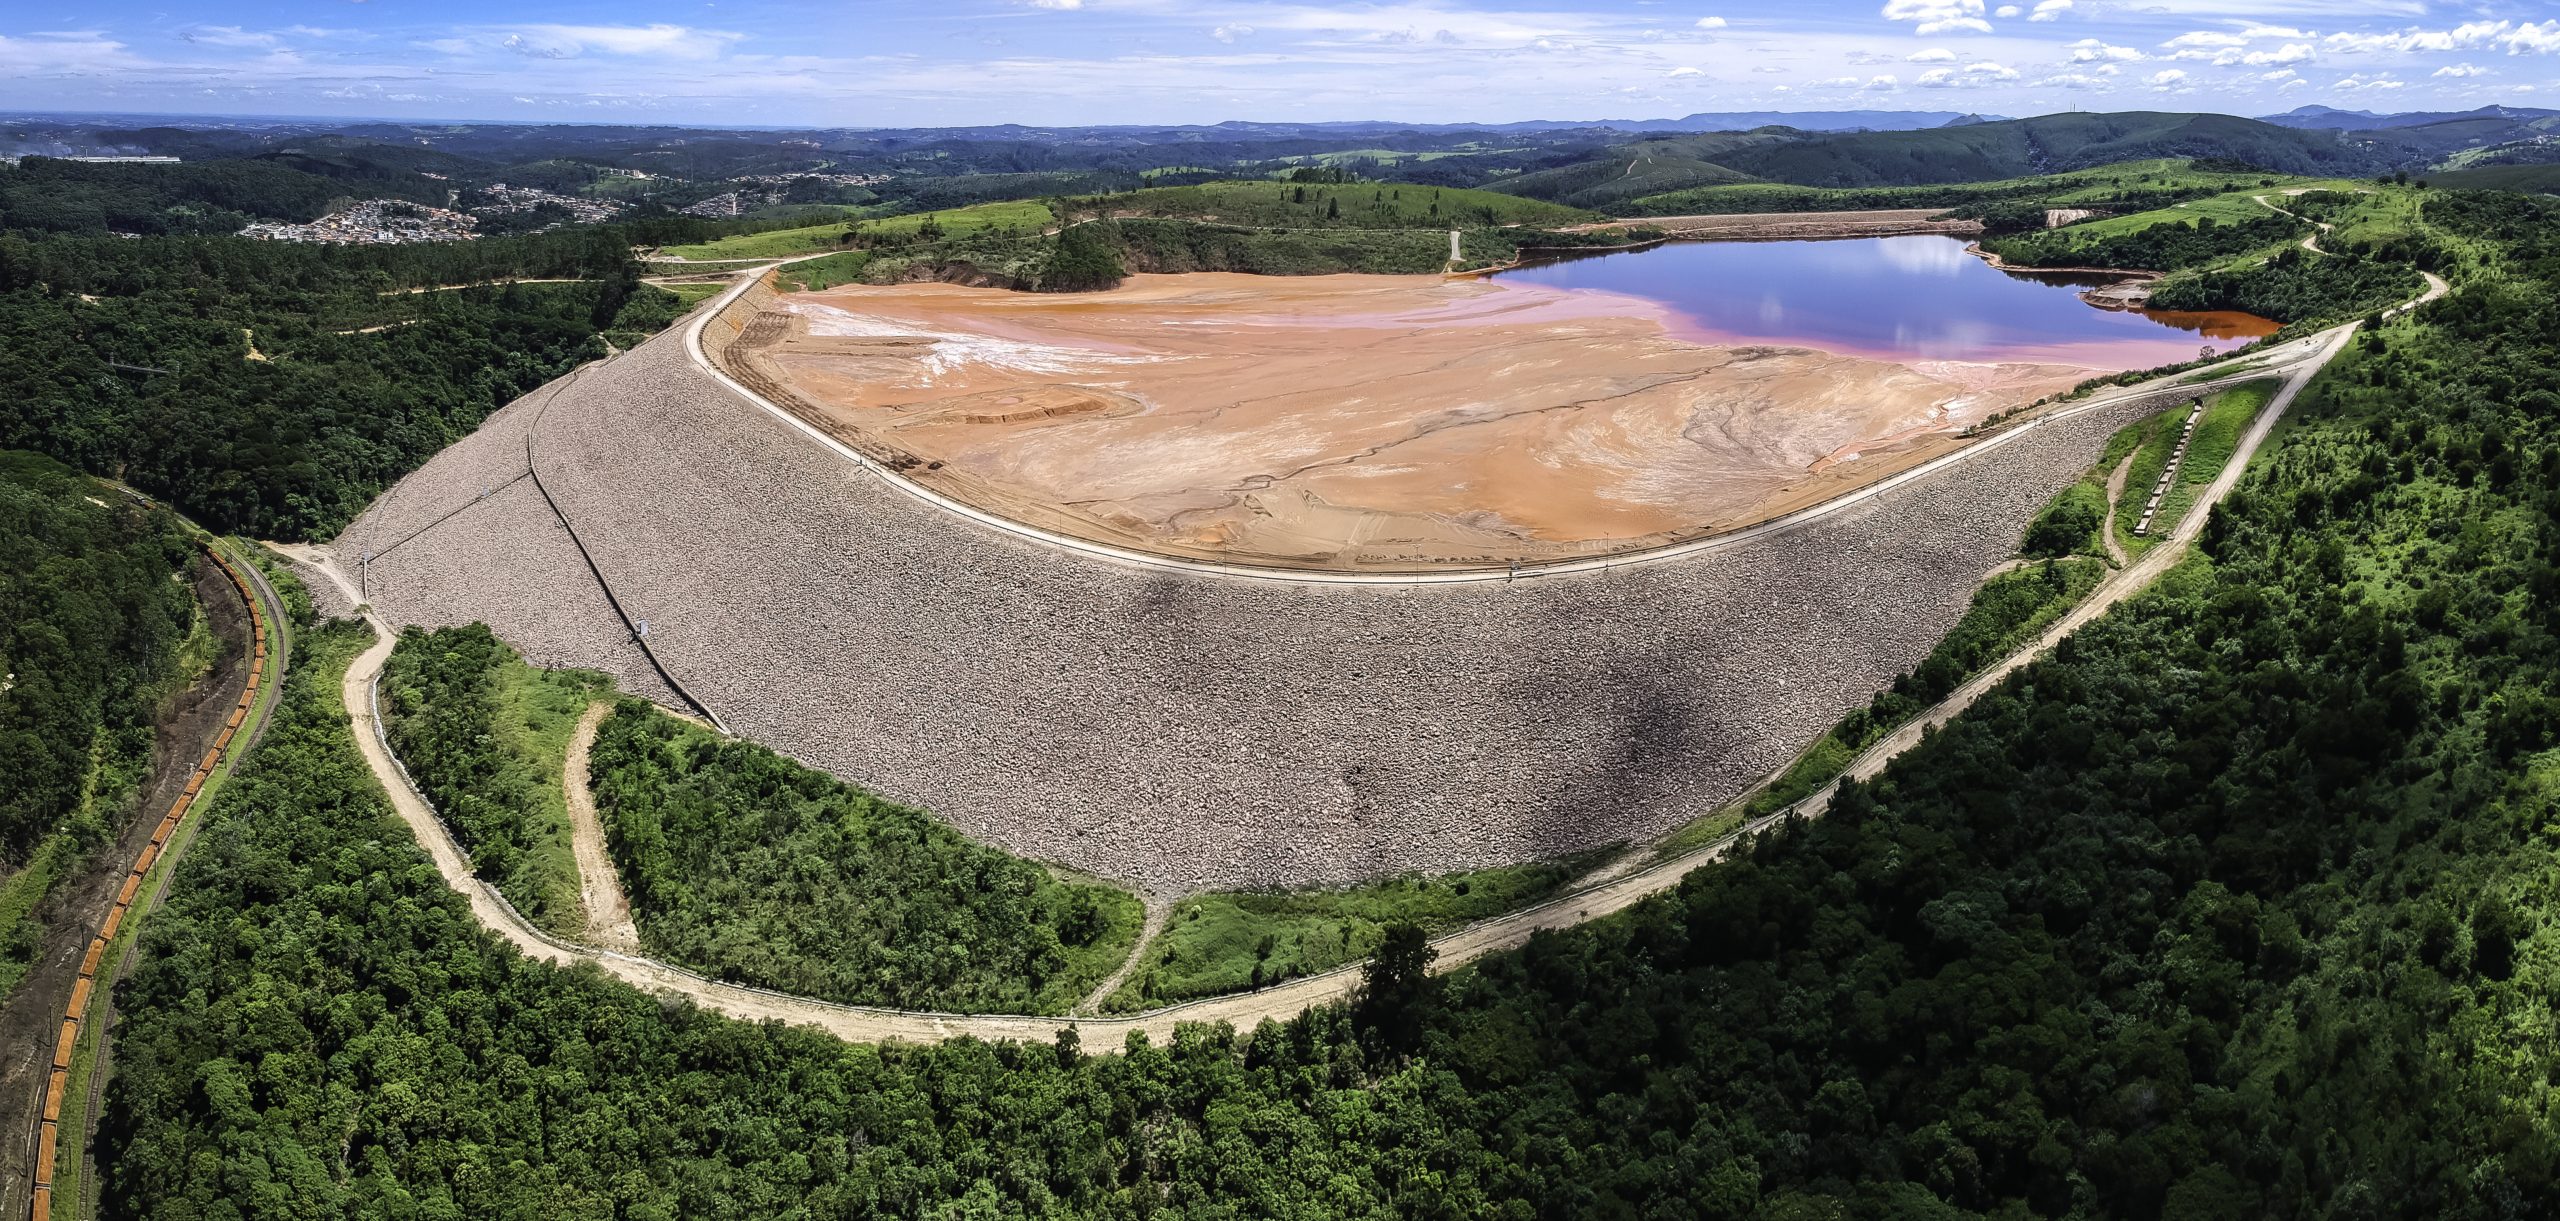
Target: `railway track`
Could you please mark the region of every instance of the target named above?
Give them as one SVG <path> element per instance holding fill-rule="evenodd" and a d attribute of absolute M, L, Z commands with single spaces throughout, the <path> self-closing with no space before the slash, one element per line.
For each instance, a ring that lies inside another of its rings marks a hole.
<path fill-rule="evenodd" d="M 202 543 L 209 557 L 227 574 L 248 611 L 253 650 L 243 694 L 186 784 L 132 864 L 114 902 L 88 946 L 63 1013 L 37 1128 L 29 1215 L 33 1221 L 47 1221 L 51 1217 L 65 1106 L 76 1049 L 93 1018 L 90 1007 L 107 1003 L 95 994 L 105 957 L 131 913 L 150 872 L 220 769 L 257 736 L 249 722 L 269 688 L 268 618 L 263 601 L 239 567 L 209 538 Z M 104 1069 L 103 1061 L 91 1068 L 92 1086 Z"/>

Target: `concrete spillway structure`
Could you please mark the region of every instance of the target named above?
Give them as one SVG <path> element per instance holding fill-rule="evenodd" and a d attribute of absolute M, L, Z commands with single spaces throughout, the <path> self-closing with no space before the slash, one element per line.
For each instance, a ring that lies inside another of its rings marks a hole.
<path fill-rule="evenodd" d="M 564 516 L 668 670 L 738 733 L 933 813 L 1004 848 L 1169 892 L 1486 866 L 1660 833 L 1724 805 L 1929 651 L 2046 499 L 2085 470 L 2110 432 L 2162 404 L 2157 395 L 2034 426 L 2007 443 L 1828 515 L 1719 550 L 1604 572 L 1455 586 L 1317 586 L 1147 569 L 1057 550 L 968 521 L 896 491 L 730 391 L 692 362 L 673 331 L 512 406 L 388 493 L 335 544 L 342 564 L 370 550 L 366 594 L 393 623 L 487 622 L 539 663 L 609 669 L 633 689 L 670 699 L 561 527 Z M 531 454 L 560 516 L 519 476 Z"/>

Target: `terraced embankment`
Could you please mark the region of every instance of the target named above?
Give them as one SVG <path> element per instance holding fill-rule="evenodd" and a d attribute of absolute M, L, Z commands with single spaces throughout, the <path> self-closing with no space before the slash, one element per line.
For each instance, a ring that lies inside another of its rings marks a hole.
<path fill-rule="evenodd" d="M 2124 424 L 2197 387 L 2109 397 L 1818 511 L 1634 564 L 1469 585 L 1316 585 L 1119 562 L 1025 536 L 919 499 L 732 392 L 695 364 L 675 331 L 515 405 L 386 495 L 337 544 L 344 561 L 373 550 L 365 595 L 394 623 L 488 622 L 538 664 L 606 668 L 631 688 L 664 695 L 544 499 L 512 484 L 528 449 L 556 506 L 666 667 L 738 732 L 941 817 L 1007 850 L 1134 883 L 1160 894 L 1483 867 L 1655 835 L 1722 806 L 1927 652 L 1961 612 L 1979 574 L 2012 554 L 2025 521 Z"/>

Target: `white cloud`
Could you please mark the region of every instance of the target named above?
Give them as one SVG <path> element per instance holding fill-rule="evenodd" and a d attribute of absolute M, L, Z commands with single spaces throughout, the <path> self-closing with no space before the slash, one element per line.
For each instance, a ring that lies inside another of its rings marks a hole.
<path fill-rule="evenodd" d="M 2059 73 L 2033 82 L 2035 86 L 2081 90 L 2105 90 L 2111 85 L 2104 76 L 2073 73 Z"/>
<path fill-rule="evenodd" d="M 1952 51 L 1939 48 L 1917 52 L 1905 57 L 1905 61 L 1911 63 L 1952 63 L 1958 58 Z"/>
<path fill-rule="evenodd" d="M 2245 47 L 2249 40 L 2245 35 L 2216 31 L 2196 31 L 2177 36 L 2161 44 L 2165 49 L 2178 50 Z"/>
<path fill-rule="evenodd" d="M 2259 80 L 2273 82 L 2296 79 L 2299 75 L 2294 69 L 2286 68 L 2261 74 Z"/>
<path fill-rule="evenodd" d="M 1727 24 L 1726 19 L 1720 16 L 1711 16 L 1698 19 L 1695 23 L 1695 28 L 1709 30 L 1726 28 Z"/>
<path fill-rule="evenodd" d="M 2440 78 L 2461 78 L 2474 77 L 2488 74 L 2486 69 L 2465 63 L 2450 65 L 2438 68 L 2430 75 Z"/>
<path fill-rule="evenodd" d="M 1030 7 L 1056 11 L 1069 11 L 1082 9 L 1084 0 L 1024 0 Z"/>
<path fill-rule="evenodd" d="M 2074 0 L 2039 0 L 2028 19 L 2032 22 L 2049 22 L 2059 20 L 2061 16 L 2074 8 Z"/>
<path fill-rule="evenodd" d="M 1890 92 L 1899 87 L 1897 77 L 1891 74 L 1881 74 L 1870 78 L 1861 88 L 1864 92 Z"/>
<path fill-rule="evenodd" d="M 1685 66 L 1672 69 L 1665 75 L 1669 78 L 1675 79 L 1704 77 L 1706 73 L 1701 69 L 1694 67 Z"/>
<path fill-rule="evenodd" d="M 1255 27 L 1244 24 L 1224 24 L 1214 28 L 1210 33 L 1211 38 L 1222 43 L 1231 44 L 1241 38 L 1248 38 L 1255 34 Z"/>
<path fill-rule="evenodd" d="M 2560 20 L 2521 24 L 2504 20 L 2469 22 L 2444 31 L 2413 28 L 2378 34 L 2333 33 L 2323 42 L 2326 49 L 2346 53 L 2410 53 L 2502 49 L 2511 54 L 2560 52 Z"/>
<path fill-rule="evenodd" d="M 204 26 L 183 31 L 177 36 L 187 42 L 213 46 L 235 48 L 270 48 L 280 44 L 280 39 L 275 34 L 246 31 L 237 26 Z"/>
<path fill-rule="evenodd" d="M 2377 90 L 2394 90 L 2403 88 L 2405 83 L 2385 76 L 2367 77 L 2360 75 L 2351 75 L 2332 84 L 2331 88 L 2342 91 Z"/>
<path fill-rule="evenodd" d="M 505 49 L 535 58 L 568 59 L 591 51 L 624 56 L 700 59 L 716 58 L 727 45 L 742 38 L 739 34 L 667 24 L 634 27 L 558 25 L 517 26 L 500 44 Z"/>
<path fill-rule="evenodd" d="M 2010 5 L 2003 5 L 1994 10 L 1993 15 L 2000 18 L 2007 19 L 2018 17 L 2023 11 L 2019 6 L 2012 4 Z"/>
<path fill-rule="evenodd" d="M 1917 87 L 1939 89 L 1968 88 L 2015 80 L 2019 77 L 2019 72 L 1993 61 L 1982 61 L 1959 68 L 1933 68 L 1921 74 L 1914 82 Z"/>
<path fill-rule="evenodd" d="M 1993 27 L 1984 19 L 1985 7 L 1983 0 L 1886 0 L 1881 14 L 1886 20 L 1916 22 L 1914 33 L 1923 37 L 1957 30 L 1990 33 Z"/>
<path fill-rule="evenodd" d="M 2131 47 L 2111 45 L 2095 38 L 2087 38 L 2069 45 L 2072 61 L 2081 63 L 2111 62 L 2140 62 L 2147 58 L 2143 52 Z"/>
<path fill-rule="evenodd" d="M 2507 35 L 2505 41 L 2509 54 L 2560 52 L 2560 19 L 2536 24 L 2522 25 Z"/>
<path fill-rule="evenodd" d="M 2262 66 L 2300 63 L 2313 57 L 2314 47 L 2307 43 L 2291 43 L 2270 51 L 2253 51 L 2242 56 L 2239 62 L 2251 66 Z"/>
<path fill-rule="evenodd" d="M 2286 81 L 2277 88 L 2279 93 L 2287 92 L 2306 87 L 2309 82 L 2298 78 Z"/>
<path fill-rule="evenodd" d="M 2179 87 L 2189 80 L 2189 75 L 2186 71 L 2178 69 L 2168 69 L 2154 73 L 2144 82 L 2156 90 L 2169 90 Z"/>

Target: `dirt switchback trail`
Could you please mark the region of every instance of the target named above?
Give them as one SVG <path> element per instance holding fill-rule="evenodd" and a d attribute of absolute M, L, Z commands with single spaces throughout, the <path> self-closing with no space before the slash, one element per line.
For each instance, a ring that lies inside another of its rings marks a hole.
<path fill-rule="evenodd" d="M 1213 998 L 1117 1018 L 953 1014 L 841 1005 L 726 984 L 636 954 L 564 943 L 532 928 L 477 877 L 428 804 L 412 788 L 382 739 L 374 713 L 374 683 L 396 637 L 385 624 L 368 614 L 379 638 L 347 669 L 341 694 L 360 750 L 397 810 L 450 886 L 464 895 L 479 923 L 532 957 L 562 965 L 584 961 L 645 990 L 682 995 L 709 1009 L 738 1018 L 808 1024 L 853 1041 L 937 1041 L 949 1038 L 1044 1040 L 1073 1025 L 1089 1040 L 1117 1041 L 1135 1030 L 1161 1043 L 1179 1023 L 1224 1021 L 1242 1029 L 1345 998 L 1360 982 L 1361 963 L 1254 992 Z M 2104 580 L 2090 597 L 2034 642 L 1968 682 L 1944 701 L 1859 754 L 1846 775 L 1867 780 L 2015 671 L 2039 658 L 2066 636 L 2143 590 L 2182 558 L 2214 506 L 2228 493 L 2294 397 L 2355 332 L 2346 326 L 2322 338 L 2314 355 L 2295 364 L 2283 387 L 2241 438 L 2222 474 L 2199 494 L 2195 507 L 2144 558 Z M 1790 818 L 1819 816 L 1827 807 L 1837 783 L 1783 810 L 1751 821 L 1730 837 L 1631 872 L 1623 864 L 1593 875 L 1596 884 L 1438 937 L 1432 943 L 1443 971 L 1525 943 L 1536 930 L 1568 928 L 1620 911 L 1677 885 L 1690 871 L 1726 857 L 1743 839 Z M 354 598 L 352 584 L 332 565 L 320 569 Z"/>
<path fill-rule="evenodd" d="M 2130 453 L 2111 474 L 2106 485 L 2106 511 L 2101 524 L 2102 540 L 2109 557 L 2117 568 L 2122 569 L 2128 562 L 2128 556 L 2115 535 L 2116 507 L 2121 497 L 2136 455 Z"/>
<path fill-rule="evenodd" d="M 573 851 L 580 877 L 588 940 L 601 947 L 636 952 L 640 944 L 636 926 L 607 845 L 590 787 L 590 754 L 599 726 L 614 707 L 609 701 L 592 702 L 578 722 L 567 748 L 562 775 L 563 792 L 572 830 Z"/>

